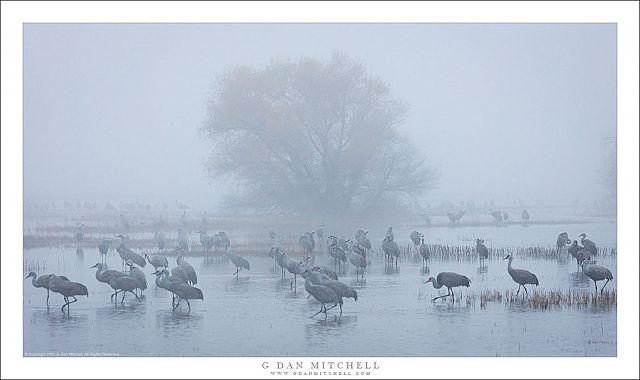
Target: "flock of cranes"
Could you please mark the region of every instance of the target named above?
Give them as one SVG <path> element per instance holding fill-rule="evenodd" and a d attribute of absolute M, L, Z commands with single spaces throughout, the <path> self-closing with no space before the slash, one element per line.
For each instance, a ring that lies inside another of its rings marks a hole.
<path fill-rule="evenodd" d="M 102 259 L 90 268 L 96 269 L 95 277 L 98 282 L 106 284 L 112 289 L 111 302 L 123 304 L 127 293 L 133 295 L 138 302 L 142 302 L 143 293 L 148 287 L 146 274 L 143 270 L 148 262 L 153 267 L 156 286 L 171 293 L 174 312 L 184 300 L 191 311 L 190 300 L 204 300 L 203 291 L 197 287 L 198 277 L 195 268 L 185 260 L 184 256 L 188 249 L 188 242 L 182 229 L 178 229 L 178 235 L 175 249 L 176 265 L 169 270 L 169 259 L 161 254 L 139 254 L 127 247 L 125 235 L 119 234 L 112 239 L 104 239 L 97 247 Z M 340 267 L 348 261 L 355 267 L 356 280 L 363 277 L 370 262 L 368 255 L 372 247 L 367 230 L 357 229 L 352 240 L 331 235 L 326 238 L 326 251 L 333 260 L 338 272 L 324 266 L 314 266 L 316 238 L 323 239 L 324 233 L 322 225 L 318 230 L 302 233 L 298 241 L 306 256 L 303 260 L 292 259 L 276 242 L 276 235 L 273 229 L 269 232 L 272 244 L 269 254 L 274 260 L 274 264 L 281 268 L 281 277 L 284 281 L 288 273 L 293 276 L 290 282 L 290 290 L 297 286 L 298 275 L 304 279 L 304 288 L 322 307 L 313 317 L 321 313 L 326 317 L 329 310 L 339 306 L 341 316 L 345 297 L 358 301 L 358 293 L 354 288 L 339 280 Z M 600 293 L 613 278 L 611 271 L 603 266 L 592 264 L 591 259 L 598 251 L 594 242 L 588 239 L 585 233 L 579 234 L 580 242 L 569 239 L 568 233 L 564 232 L 558 235 L 556 245 L 559 253 L 565 249 L 576 260 L 584 275 L 594 281 L 596 292 L 598 281 L 606 281 Z M 47 308 L 49 304 L 50 292 L 62 294 L 65 302 L 61 311 L 77 301 L 77 296 L 89 296 L 86 285 L 71 281 L 67 277 L 50 274 L 39 276 L 34 272 L 30 272 L 25 279 L 32 278 L 32 286 L 47 290 Z M 223 251 L 237 270 L 233 274 L 237 279 L 241 270 L 251 270 L 249 260 L 231 252 L 229 236 L 223 230 L 210 236 L 200 229 L 198 234 L 205 254 L 215 248 Z M 450 296 L 455 304 L 454 287 L 470 287 L 471 281 L 466 275 L 450 272 L 441 272 L 435 277 L 430 277 L 424 284 L 431 283 L 435 289 L 447 287 L 447 294 L 436 296 L 432 301 Z M 507 271 L 513 281 L 519 285 L 516 295 L 524 288 L 524 296 L 528 296 L 527 285 L 539 285 L 538 277 L 529 270 L 512 268 L 513 256 L 508 254 L 503 260 L 508 260 Z M 381 243 L 386 265 L 397 267 L 401 251 L 394 239 L 393 227 L 389 227 Z M 420 255 L 424 267 L 429 262 L 431 254 L 423 233 L 412 231 L 409 236 L 416 253 Z M 112 244 L 116 244 L 115 249 L 122 260 L 122 271 L 109 269 L 106 263 L 106 257 Z M 475 250 L 482 267 L 490 256 L 483 239 L 477 238 Z M 85 224 L 80 224 L 75 234 L 78 248 L 85 234 Z M 161 253 L 165 247 L 164 236 L 158 233 L 154 236 Z"/>

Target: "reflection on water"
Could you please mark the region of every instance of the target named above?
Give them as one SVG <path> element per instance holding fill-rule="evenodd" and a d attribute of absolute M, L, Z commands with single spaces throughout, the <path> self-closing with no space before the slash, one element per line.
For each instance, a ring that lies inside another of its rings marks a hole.
<path fill-rule="evenodd" d="M 81 264 L 74 248 L 56 254 L 56 250 L 38 249 L 25 251 L 25 259 L 47 257 L 50 270 L 87 285 L 90 297 L 81 297 L 72 305 L 70 317 L 61 313 L 62 297 L 52 293 L 49 313 L 45 308 L 46 292 L 35 288 L 26 280 L 24 285 L 24 348 L 26 352 L 110 352 L 128 356 L 475 356 L 579 356 L 616 355 L 616 306 L 533 309 L 525 302 L 512 303 L 490 302 L 480 308 L 479 295 L 484 290 L 515 291 L 517 286 L 507 273 L 507 264 L 503 260 L 489 261 L 480 268 L 477 262 L 441 262 L 434 259 L 425 269 L 421 260 L 388 266 L 378 262 L 368 267 L 364 279 L 356 278 L 353 266 L 343 265 L 339 278 L 358 291 L 358 301 L 344 299 L 342 317 L 337 307 L 324 315 L 308 318 L 320 309 L 320 305 L 304 291 L 304 279 L 300 278 L 295 288 L 290 288 L 291 274 L 283 280 L 268 256 L 248 257 L 252 270 L 237 278 L 231 275 L 236 270 L 230 262 L 187 258 L 198 272 L 198 287 L 203 290 L 204 300 L 192 300 L 190 313 L 185 303 L 173 313 L 171 294 L 155 286 L 152 267 L 143 268 L 148 277 L 149 287 L 141 303 L 128 293 L 123 305 L 110 303 L 110 287 L 97 282 L 89 263 Z M 540 281 L 539 291 L 593 290 L 593 283 L 573 266 L 574 260 L 530 260 L 523 257 L 515 260 L 512 266 L 529 270 L 537 275 Z M 471 278 L 471 288 L 455 288 L 456 303 L 449 297 L 431 302 L 432 297 L 446 293 L 446 288 L 434 289 L 431 284 L 424 284 L 425 278 L 445 271 L 453 271 Z M 599 258 L 598 263 L 612 269 L 615 278 L 606 288 L 615 290 L 617 274 L 614 259 Z M 325 255 L 316 257 L 316 265 L 332 266 L 331 258 Z M 107 260 L 113 269 L 122 265 L 118 255 L 108 255 Z"/>

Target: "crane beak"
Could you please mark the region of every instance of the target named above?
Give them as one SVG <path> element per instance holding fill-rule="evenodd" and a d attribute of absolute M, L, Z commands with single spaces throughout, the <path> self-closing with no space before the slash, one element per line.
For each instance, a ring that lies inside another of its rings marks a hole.
<path fill-rule="evenodd" d="M 31 275 L 30 274 L 26 276 L 25 279 L 28 279 Z"/>
<path fill-rule="evenodd" d="M 99 265 L 97 264 L 93 265 L 95 266 L 90 267 L 90 269 L 95 268 Z"/>
<path fill-rule="evenodd" d="M 505 260 L 509 258 L 509 256 L 507 256 L 502 260 Z"/>

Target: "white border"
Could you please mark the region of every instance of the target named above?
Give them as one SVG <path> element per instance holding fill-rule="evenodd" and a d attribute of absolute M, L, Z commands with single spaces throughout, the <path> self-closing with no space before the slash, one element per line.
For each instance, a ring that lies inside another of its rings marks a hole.
<path fill-rule="evenodd" d="M 165 2 L 105 3 L 38 2 L 24 3 L 2 2 L 1 32 L 2 36 L 2 125 L 1 129 L 2 187 L 2 244 L 1 248 L 2 320 L 2 377 L 52 377 L 81 378 L 91 375 L 135 378 L 196 377 L 262 377 L 266 375 L 260 364 L 268 358 L 213 358 L 80 358 L 22 358 L 22 297 L 15 284 L 21 284 L 22 218 L 22 22 L 613 22 L 618 23 L 618 178 L 619 182 L 618 259 L 618 358 L 612 358 L 415 358 L 375 358 L 383 367 L 371 377 L 436 378 L 460 377 L 507 378 L 517 374 L 529 377 L 568 377 L 579 378 L 638 377 L 638 170 L 638 2 L 514 2 L 430 2 L 360 2 L 322 3 L 265 2 L 171 3 Z"/>

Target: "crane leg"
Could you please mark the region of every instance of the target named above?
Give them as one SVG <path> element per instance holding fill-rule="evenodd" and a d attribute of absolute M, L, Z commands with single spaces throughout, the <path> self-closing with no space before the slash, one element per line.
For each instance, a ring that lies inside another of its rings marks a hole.
<path fill-rule="evenodd" d="M 189 303 L 188 299 L 185 299 L 186 303 L 187 301 L 188 306 L 188 310 L 191 311 L 190 303 Z"/>
<path fill-rule="evenodd" d="M 324 303 L 321 307 L 320 311 L 311 316 L 310 318 L 312 318 L 321 313 L 322 311 L 323 313 Z"/>
<path fill-rule="evenodd" d="M 117 297 L 118 291 L 115 291 L 115 293 L 111 295 L 111 302 L 113 302 L 114 298 L 115 296 L 116 298 L 116 304 L 117 302 Z"/>
<path fill-rule="evenodd" d="M 528 292 L 525 286 L 524 285 L 522 286 L 525 291 L 526 296 L 528 299 L 529 295 L 528 297 Z"/>
<path fill-rule="evenodd" d="M 140 303 L 141 301 L 141 299 L 134 293 L 133 292 L 134 296 L 136 296 L 137 299 Z"/>
<path fill-rule="evenodd" d="M 518 292 L 517 290 L 516 297 L 517 297 L 519 293 L 521 285 L 519 285 Z"/>
<path fill-rule="evenodd" d="M 49 308 L 49 299 L 50 293 L 48 288 L 47 290 L 47 301 L 46 299 L 47 308 Z"/>
<path fill-rule="evenodd" d="M 606 286 L 609 282 L 610 281 L 608 278 L 605 284 L 601 289 L 601 295 L 603 291 Z"/>
<path fill-rule="evenodd" d="M 68 297 L 64 296 L 64 299 L 65 303 L 62 307 L 61 310 L 64 314 L 64 309 L 66 305 L 67 307 L 68 303 Z"/>
<path fill-rule="evenodd" d="M 182 298 L 178 298 L 178 301 L 176 305 L 174 305 L 173 310 L 175 311 L 178 307 L 180 303 L 181 299 Z"/>
<path fill-rule="evenodd" d="M 126 291 L 123 291 L 123 296 L 121 300 L 121 304 L 123 304 L 126 294 Z M 117 298 L 116 301 L 117 303 Z"/>
<path fill-rule="evenodd" d="M 453 290 L 449 290 L 451 291 L 452 300 L 455 305 L 455 294 Z"/>

